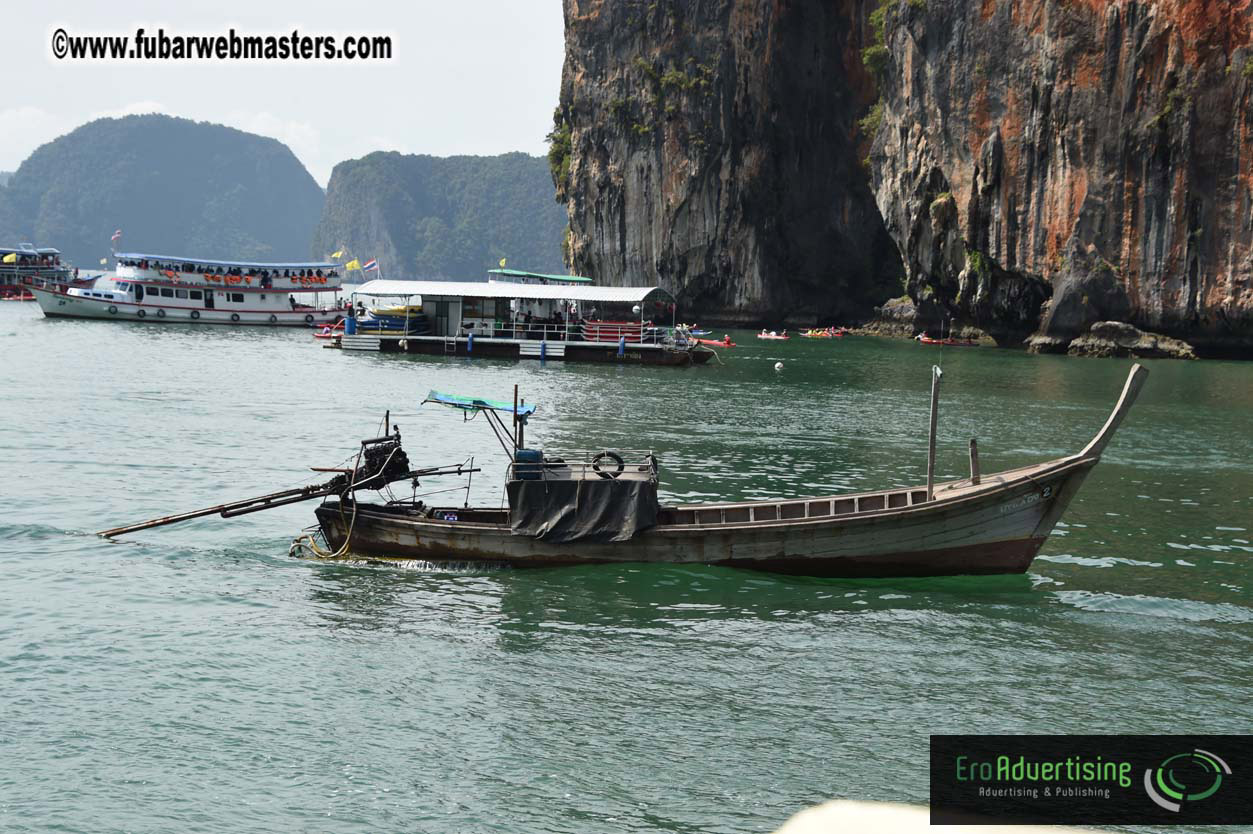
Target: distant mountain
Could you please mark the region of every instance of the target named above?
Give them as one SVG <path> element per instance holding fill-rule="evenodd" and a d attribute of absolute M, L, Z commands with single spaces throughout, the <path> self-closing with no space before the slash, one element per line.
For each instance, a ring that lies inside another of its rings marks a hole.
<path fill-rule="evenodd" d="M 5 186 L 13 176 L 13 172 L 0 172 L 0 186 Z"/>
<path fill-rule="evenodd" d="M 517 153 L 481 157 L 473 156 L 438 157 L 379 152 L 337 164 L 329 182 L 323 214 L 313 238 L 312 256 L 320 258 L 344 246 L 356 257 L 379 259 L 384 277 L 480 279 L 504 257 L 509 267 L 543 272 L 564 273 L 562 252 L 563 236 L 567 221 L 565 209 L 554 201 L 554 189 L 546 159 Z"/>
<path fill-rule="evenodd" d="M 219 125 L 157 115 L 95 120 L 37 149 L 0 189 L 0 245 L 26 241 L 59 248 L 75 265 L 91 266 L 110 251 L 110 237 L 116 229 L 124 230 L 118 249 L 221 259 L 304 260 L 309 252 L 310 234 L 321 213 L 324 196 L 317 183 L 288 148 L 276 140 Z"/>

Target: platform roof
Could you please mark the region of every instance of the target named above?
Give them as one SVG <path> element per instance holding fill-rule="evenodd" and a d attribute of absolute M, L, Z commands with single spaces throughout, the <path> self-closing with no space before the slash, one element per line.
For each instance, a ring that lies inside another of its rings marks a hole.
<path fill-rule="evenodd" d="M 289 262 L 233 261 L 216 260 L 203 258 L 144 253 L 115 253 L 114 257 L 118 259 L 137 260 L 151 260 L 178 263 L 187 263 L 235 268 L 236 267 L 257 267 L 267 269 L 333 269 L 340 268 L 339 264 L 332 262 Z"/>
<path fill-rule="evenodd" d="M 640 303 L 651 298 L 668 302 L 674 299 L 669 293 L 658 287 L 619 287 L 523 284 L 507 282 L 466 282 L 416 281 L 380 279 L 367 282 L 354 291 L 355 295 L 409 297 L 413 296 L 432 297 L 454 297 L 584 301 L 608 303 Z"/>
<path fill-rule="evenodd" d="M 506 268 L 488 270 L 489 274 L 521 278 L 530 278 L 553 281 L 559 281 L 571 283 L 592 284 L 592 279 L 581 276 L 553 274 L 546 274 Z"/>

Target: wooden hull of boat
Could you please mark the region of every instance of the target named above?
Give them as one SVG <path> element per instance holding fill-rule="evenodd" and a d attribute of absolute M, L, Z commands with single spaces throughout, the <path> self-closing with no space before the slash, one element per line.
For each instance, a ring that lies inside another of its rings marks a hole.
<path fill-rule="evenodd" d="M 630 562 L 721 565 L 809 576 L 850 577 L 932 576 L 1019 573 L 1026 571 L 1095 460 L 1071 458 L 990 477 L 980 487 L 957 481 L 937 488 L 936 499 L 902 507 L 830 515 L 851 497 L 662 508 L 662 523 L 626 542 L 577 542 L 557 544 L 511 534 L 503 510 L 495 522 L 438 520 L 400 509 L 358 504 L 349 552 L 364 556 L 511 565 L 521 567 Z M 327 543 L 336 549 L 344 543 L 351 508 L 330 501 L 316 510 Z M 744 523 L 697 523 L 698 518 L 721 519 L 730 516 L 748 518 Z M 461 512 L 463 518 L 490 518 L 494 510 Z M 815 505 L 828 515 L 792 518 L 799 511 L 814 512 Z M 891 495 L 918 495 L 918 490 L 904 490 Z M 763 515 L 775 520 L 753 521 Z"/>

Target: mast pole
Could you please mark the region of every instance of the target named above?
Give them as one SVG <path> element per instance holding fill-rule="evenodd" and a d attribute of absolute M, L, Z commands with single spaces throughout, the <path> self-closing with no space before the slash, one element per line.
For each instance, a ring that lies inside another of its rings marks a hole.
<path fill-rule="evenodd" d="M 942 371 L 937 365 L 933 365 L 932 372 L 932 385 L 929 427 L 926 494 L 928 502 L 934 499 L 934 476 L 940 381 L 942 376 Z"/>
<path fill-rule="evenodd" d="M 517 449 L 523 449 L 525 442 L 525 437 L 524 432 L 526 423 L 525 418 L 521 418 L 518 423 L 517 434 Z M 525 400 L 524 397 L 521 401 L 521 405 L 525 407 Z M 515 409 L 515 416 L 516 414 L 516 407 Z"/>

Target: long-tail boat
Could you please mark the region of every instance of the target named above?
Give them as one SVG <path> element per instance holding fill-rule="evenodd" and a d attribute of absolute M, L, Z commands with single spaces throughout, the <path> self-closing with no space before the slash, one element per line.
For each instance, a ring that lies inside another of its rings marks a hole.
<path fill-rule="evenodd" d="M 1129 411 L 1148 373 L 1138 364 L 1131 369 L 1116 405 L 1101 430 L 1079 451 L 1065 457 L 981 476 L 972 440 L 970 477 L 934 483 L 935 430 L 940 372 L 934 369 L 927 484 L 909 488 L 780 500 L 686 504 L 658 503 L 658 459 L 649 451 L 548 454 L 525 446 L 525 427 L 537 408 L 532 404 L 510 403 L 430 392 L 425 401 L 483 415 L 510 456 L 506 481 L 508 507 L 428 506 L 419 500 L 367 503 L 355 498 L 358 491 L 410 479 L 431 475 L 476 473 L 474 465 L 411 470 L 397 430 L 363 442 L 357 465 L 340 470 L 330 483 L 102 532 L 106 537 L 218 511 L 226 517 L 317 497 L 326 499 L 315 511 L 325 548 L 310 538 L 305 546 L 316 553 L 524 567 L 641 562 L 721 565 L 811 576 L 872 577 L 1020 573 L 1026 571 Z"/>
<path fill-rule="evenodd" d="M 635 562 L 704 563 L 817 576 L 916 576 L 1025 572 L 1127 414 L 1148 372 L 1136 364 L 1107 423 L 1081 451 L 1067 457 L 980 476 L 975 454 L 970 478 L 903 489 L 787 500 L 659 505 L 656 498 L 657 464 L 651 452 L 570 456 L 537 455 L 516 441 L 507 484 L 509 508 L 430 507 L 420 504 L 364 504 L 348 498 L 328 500 L 315 511 L 328 546 L 366 555 L 439 561 L 484 562 L 521 566 Z M 522 427 L 534 406 L 516 410 L 508 404 L 433 395 L 428 400 L 493 415 L 508 414 Z"/>

